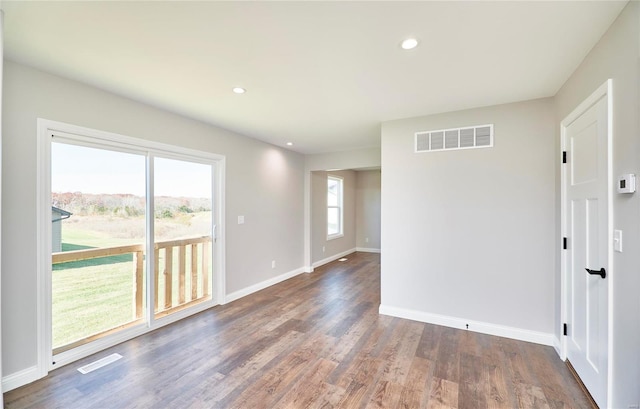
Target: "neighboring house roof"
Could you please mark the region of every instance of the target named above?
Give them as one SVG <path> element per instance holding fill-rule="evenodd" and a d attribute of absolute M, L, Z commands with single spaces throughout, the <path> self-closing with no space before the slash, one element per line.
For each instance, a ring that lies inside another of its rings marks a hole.
<path fill-rule="evenodd" d="M 52 222 L 55 222 L 69 218 L 69 217 L 73 214 L 69 212 L 59 208 L 52 206 L 52 211 L 57 213 L 61 216 L 60 217 L 52 219 Z"/>

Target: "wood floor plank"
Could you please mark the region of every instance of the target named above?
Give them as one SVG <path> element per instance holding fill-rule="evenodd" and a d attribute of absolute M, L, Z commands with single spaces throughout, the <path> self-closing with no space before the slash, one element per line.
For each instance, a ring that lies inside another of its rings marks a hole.
<path fill-rule="evenodd" d="M 315 402 L 317 402 L 327 395 L 332 395 L 333 393 L 328 394 L 329 389 L 325 380 L 326 378 L 337 365 L 337 363 L 332 361 L 320 358 L 316 361 L 311 370 L 294 385 L 277 403 L 274 407 L 291 408 L 303 408 L 311 406 Z M 335 389 L 331 389 L 331 392 L 335 392 Z"/>
<path fill-rule="evenodd" d="M 233 401 L 233 405 L 240 408 L 251 408 L 263 406 L 272 407 L 291 387 L 302 376 L 312 367 L 314 363 L 318 362 L 317 353 L 327 347 L 331 342 L 331 338 L 318 333 L 316 337 L 306 339 L 300 346 L 281 358 L 272 369 L 263 374 L 240 394 Z"/>
<path fill-rule="evenodd" d="M 483 334 L 479 334 L 469 331 L 465 331 L 460 334 L 458 347 L 468 355 L 482 356 L 485 348 L 481 344 L 481 339 L 483 336 Z"/>
<path fill-rule="evenodd" d="M 402 385 L 397 384 L 384 380 L 380 380 L 375 386 L 372 398 L 367 403 L 366 408 L 394 408 L 398 407 L 400 398 L 404 389 Z"/>
<path fill-rule="evenodd" d="M 474 409 L 487 407 L 486 396 L 486 388 L 482 358 L 476 355 L 464 352 L 460 356 L 460 371 L 459 394 L 458 407 L 461 409 Z"/>
<path fill-rule="evenodd" d="M 219 407 L 225 407 L 233 401 L 226 397 L 231 393 L 238 397 L 244 389 L 250 385 L 252 381 L 256 381 L 263 373 L 260 371 L 265 367 L 283 352 L 302 339 L 300 333 L 294 332 L 289 332 L 278 339 L 274 344 L 264 348 L 248 356 L 227 374 L 228 381 L 220 383 L 210 390 L 211 393 L 216 395 L 216 400 Z"/>
<path fill-rule="evenodd" d="M 524 384 L 518 384 L 516 390 L 516 394 L 518 401 L 518 408 L 529 408 L 550 409 L 543 391 L 540 387 Z"/>
<path fill-rule="evenodd" d="M 517 342 L 512 340 L 502 338 L 500 341 L 500 348 L 504 351 L 506 362 L 509 372 L 514 384 L 533 384 L 536 382 L 536 378 L 528 365 L 526 358 Z"/>
<path fill-rule="evenodd" d="M 429 409 L 441 409 L 458 408 L 458 384 L 447 380 L 435 377 L 432 381 L 430 391 L 429 399 L 427 407 Z"/>
<path fill-rule="evenodd" d="M 488 409 L 508 409 L 516 407 L 516 401 L 509 391 L 511 390 L 505 375 L 505 370 L 502 366 L 496 365 L 486 365 L 484 370 L 487 378 L 485 394 L 487 406 Z"/>
<path fill-rule="evenodd" d="M 459 357 L 459 339 L 461 336 L 462 332 L 451 328 L 443 328 L 440 335 L 438 353 L 436 357 L 436 363 L 435 376 L 458 384 L 459 380 L 460 355 Z"/>
<path fill-rule="evenodd" d="M 367 325 L 365 320 L 361 320 L 350 332 L 348 337 L 336 338 L 336 342 L 327 358 L 340 363 L 339 367 L 335 373 L 328 380 L 328 382 L 336 384 L 339 378 L 339 375 L 345 371 L 351 364 L 355 356 L 361 353 L 361 348 L 366 342 L 370 334 L 376 329 L 371 327 L 371 324 Z"/>
<path fill-rule="evenodd" d="M 425 407 L 429 397 L 429 388 L 432 379 L 435 366 L 433 362 L 428 360 L 416 357 L 412 361 L 411 366 L 407 375 L 403 389 L 400 397 L 398 406 L 402 408 L 420 408 Z"/>
<path fill-rule="evenodd" d="M 580 405 L 586 408 L 590 408 L 591 404 L 589 400 L 584 394 L 571 389 L 565 389 L 562 385 L 562 379 L 570 373 L 566 365 L 553 358 L 555 358 L 547 348 L 532 344 L 526 344 L 527 352 L 531 357 L 530 360 L 533 373 L 537 376 L 538 382 L 544 393 L 548 403 L 552 409 L 563 408 L 565 402 L 573 401 L 580 402 Z"/>
<path fill-rule="evenodd" d="M 347 261 L 330 263 L 309 274 L 303 274 L 225 305 L 218 306 L 54 371 L 45 378 L 4 394 L 6 409 L 44 408 L 79 409 L 148 409 L 308 408 L 490 408 L 575 409 L 588 408 L 588 400 L 553 348 L 465 331 L 380 315 L 380 254 L 355 253 L 347 256 Z M 86 375 L 77 372 L 76 368 L 115 352 L 122 354 L 124 359 Z"/>
<path fill-rule="evenodd" d="M 358 342 L 352 346 L 347 355 L 342 359 L 337 367 L 328 378 L 327 382 L 346 388 L 351 381 L 366 382 L 363 378 L 368 376 L 373 369 L 371 361 L 376 359 L 376 367 L 379 366 L 379 361 L 372 352 L 379 343 L 381 338 L 387 330 L 385 327 L 380 326 L 370 325 L 369 330 L 363 333 L 359 338 Z"/>
<path fill-rule="evenodd" d="M 413 361 L 419 341 L 423 324 L 412 321 L 407 322 L 407 330 L 401 338 L 395 354 L 389 358 L 389 365 L 383 375 L 384 378 L 399 384 L 404 385 L 406 381 L 408 373 Z"/>
<path fill-rule="evenodd" d="M 437 357 L 439 343 L 443 327 L 432 325 L 425 325 L 417 348 L 416 355 L 417 357 L 427 359 L 432 361 L 436 361 Z"/>
<path fill-rule="evenodd" d="M 343 396 L 341 400 L 339 401 L 337 406 L 343 408 L 356 408 L 361 406 L 361 403 L 367 391 L 367 385 L 352 381 L 347 387 Z"/>

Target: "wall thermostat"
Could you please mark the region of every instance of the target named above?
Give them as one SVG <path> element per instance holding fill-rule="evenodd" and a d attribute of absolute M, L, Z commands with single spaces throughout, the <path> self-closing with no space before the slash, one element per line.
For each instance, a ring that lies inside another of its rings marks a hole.
<path fill-rule="evenodd" d="M 635 174 L 625 174 L 618 177 L 617 193 L 634 193 L 636 190 L 636 178 Z"/>

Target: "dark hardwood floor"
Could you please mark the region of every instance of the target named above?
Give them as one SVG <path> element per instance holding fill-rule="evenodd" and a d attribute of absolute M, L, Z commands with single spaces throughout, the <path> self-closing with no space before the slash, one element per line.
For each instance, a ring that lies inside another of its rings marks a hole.
<path fill-rule="evenodd" d="M 363 407 L 398 408 L 590 408 L 589 402 L 565 365 L 549 347 L 379 315 L 380 289 L 379 254 L 354 253 L 344 262 L 335 262 L 226 305 L 217 307 L 54 371 L 46 378 L 5 394 L 5 408 L 291 408 L 324 407 L 358 408 Z M 123 359 L 86 375 L 79 374 L 76 368 L 115 352 L 123 355 Z"/>

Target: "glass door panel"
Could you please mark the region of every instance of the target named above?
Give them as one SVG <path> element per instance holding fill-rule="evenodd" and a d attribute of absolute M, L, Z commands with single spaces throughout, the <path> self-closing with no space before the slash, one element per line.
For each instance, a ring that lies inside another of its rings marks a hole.
<path fill-rule="evenodd" d="M 67 350 L 144 321 L 145 313 L 145 276 L 144 253 L 146 239 L 145 216 L 146 157 L 142 155 L 56 142 L 52 142 L 51 164 L 52 258 L 52 346 L 55 354 Z"/>
<path fill-rule="evenodd" d="M 156 317 L 161 317 L 205 301 L 211 300 L 212 288 L 212 165 L 179 160 L 155 157 L 154 162 L 154 258 L 155 309 Z"/>

